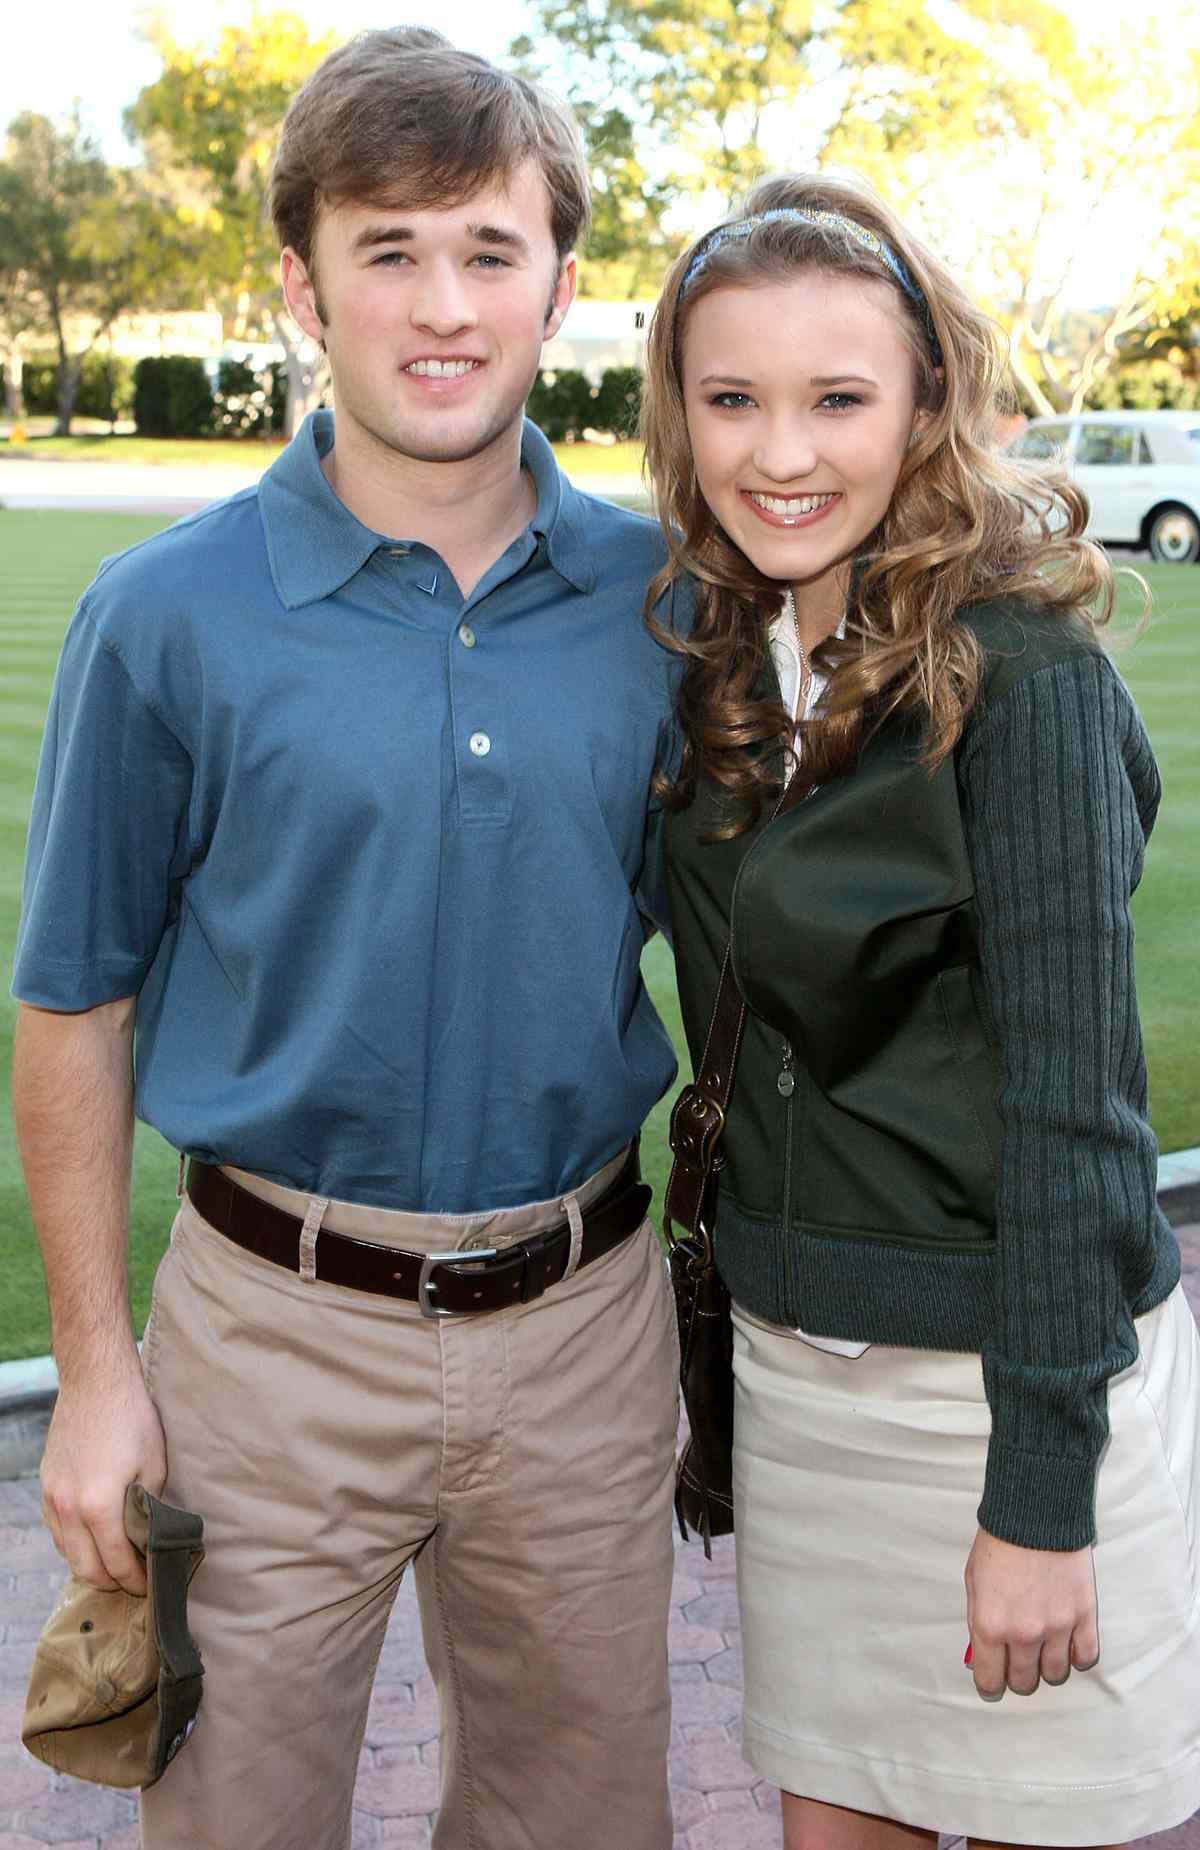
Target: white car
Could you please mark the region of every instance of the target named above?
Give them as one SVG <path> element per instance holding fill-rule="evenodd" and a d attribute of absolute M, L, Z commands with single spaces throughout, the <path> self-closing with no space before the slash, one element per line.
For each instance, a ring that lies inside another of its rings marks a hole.
<path fill-rule="evenodd" d="M 1060 457 L 1088 498 L 1091 510 L 1087 534 L 1098 541 L 1147 549 L 1154 560 L 1187 564 L 1200 560 L 1200 410 L 1196 411 L 1103 411 L 1034 418 L 1009 446 L 1010 455 L 1029 458 Z"/>

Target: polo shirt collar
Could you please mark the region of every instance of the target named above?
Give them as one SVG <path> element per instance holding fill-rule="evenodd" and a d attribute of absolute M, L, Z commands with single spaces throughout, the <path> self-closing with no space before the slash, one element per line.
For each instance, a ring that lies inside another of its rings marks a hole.
<path fill-rule="evenodd" d="M 322 471 L 321 459 L 333 445 L 333 413 L 320 409 L 306 419 L 299 432 L 259 482 L 259 502 L 271 572 L 282 604 L 290 610 L 329 597 L 344 586 L 362 567 L 385 540 L 363 525 L 338 498 Z"/>
<path fill-rule="evenodd" d="M 589 592 L 596 583 L 597 568 L 586 532 L 585 506 L 583 499 L 560 469 L 549 442 L 538 428 L 526 418 L 523 427 L 521 453 L 522 464 L 530 473 L 537 495 L 537 505 L 531 524 L 532 531 L 542 540 L 550 564 L 559 575 L 581 592 Z"/>
<path fill-rule="evenodd" d="M 307 418 L 300 431 L 259 482 L 259 501 L 270 567 L 278 595 L 285 608 L 294 609 L 333 595 L 355 576 L 380 546 L 394 543 L 406 536 L 382 536 L 364 526 L 336 496 L 320 464 L 335 440 L 333 412 L 319 409 Z M 548 441 L 528 419 L 523 426 L 521 455 L 534 483 L 538 503 L 531 524 L 553 569 L 579 591 L 588 592 L 595 584 L 597 570 L 587 543 L 581 498 L 560 470 Z"/>

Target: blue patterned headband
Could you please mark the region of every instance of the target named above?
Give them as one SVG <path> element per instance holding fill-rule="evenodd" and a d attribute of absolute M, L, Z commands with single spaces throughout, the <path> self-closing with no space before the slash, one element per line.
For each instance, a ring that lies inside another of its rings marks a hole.
<path fill-rule="evenodd" d="M 933 363 L 941 366 L 943 358 L 926 298 L 901 261 L 872 230 L 847 217 L 825 209 L 779 207 L 717 228 L 696 250 L 684 274 L 677 300 L 682 300 L 694 279 L 703 269 L 714 252 L 727 243 L 748 237 L 759 226 L 774 222 L 785 222 L 829 226 L 847 234 L 882 261 L 903 291 L 918 309 L 930 344 Z"/>

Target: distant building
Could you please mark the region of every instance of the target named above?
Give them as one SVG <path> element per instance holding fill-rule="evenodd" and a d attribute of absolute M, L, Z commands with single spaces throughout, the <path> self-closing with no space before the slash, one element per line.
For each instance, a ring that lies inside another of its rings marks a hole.
<path fill-rule="evenodd" d="M 569 310 L 561 331 L 543 346 L 540 363 L 542 372 L 582 371 L 593 384 L 598 384 L 605 369 L 643 365 L 646 337 L 655 301 L 612 302 L 577 298 Z"/>
<path fill-rule="evenodd" d="M 110 335 L 99 343 L 101 350 L 134 362 L 145 357 L 177 355 L 208 359 L 220 353 L 223 343 L 223 325 L 220 313 L 213 311 L 175 311 L 158 314 L 129 314 L 121 316 L 113 325 Z"/>

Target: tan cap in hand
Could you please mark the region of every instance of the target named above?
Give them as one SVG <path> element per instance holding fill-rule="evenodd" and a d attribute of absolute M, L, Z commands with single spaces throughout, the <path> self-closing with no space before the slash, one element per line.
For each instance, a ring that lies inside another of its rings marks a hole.
<path fill-rule="evenodd" d="M 187 1626 L 187 1586 L 204 1556 L 202 1518 L 163 1503 L 135 1483 L 126 1491 L 125 1525 L 128 1538 L 145 1558 L 148 1588 L 146 1597 L 98 1589 L 72 1575 L 37 1644 L 21 1735 L 30 1752 L 58 1771 L 109 1786 L 143 1788 L 155 1783 L 185 1740 L 201 1700 L 203 1665 Z"/>

